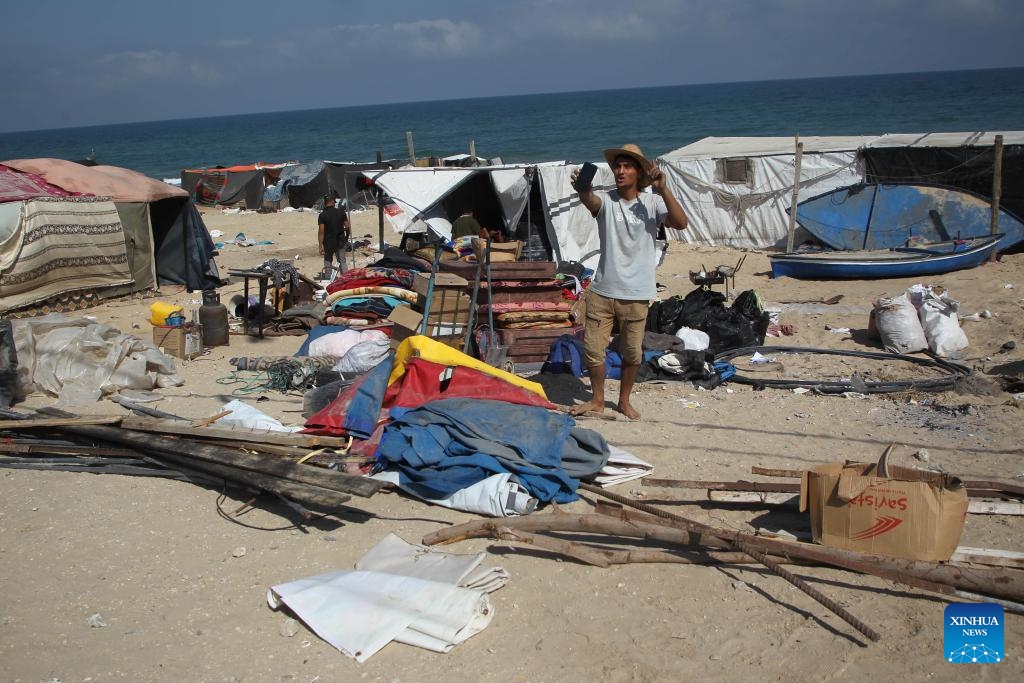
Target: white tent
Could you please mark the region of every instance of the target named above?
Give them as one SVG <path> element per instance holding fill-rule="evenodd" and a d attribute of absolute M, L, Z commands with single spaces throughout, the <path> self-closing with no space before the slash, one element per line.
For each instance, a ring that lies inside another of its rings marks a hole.
<path fill-rule="evenodd" d="M 599 250 L 599 242 L 595 220 L 580 201 L 577 192 L 572 188 L 570 180 L 572 172 L 580 165 L 561 163 L 555 164 L 545 164 L 537 167 L 544 204 L 544 214 L 548 238 L 557 261 L 578 261 L 589 267 L 596 267 Z M 607 164 L 600 162 L 593 183 L 594 189 L 607 191 L 614 188 L 614 178 Z"/>
<path fill-rule="evenodd" d="M 666 175 L 670 186 L 689 217 L 688 230 L 668 230 L 669 238 L 690 243 L 760 248 L 785 245 L 789 220 L 787 210 L 791 204 L 795 175 L 795 140 L 789 137 L 708 137 L 659 157 L 656 162 Z M 864 169 L 858 150 L 875 138 L 863 136 L 800 137 L 803 146 L 798 201 L 864 180 Z"/>
<path fill-rule="evenodd" d="M 494 204 L 506 231 L 511 235 L 527 206 L 531 184 L 534 174 L 534 166 L 516 165 L 497 166 L 472 168 L 447 167 L 405 168 L 387 171 L 364 171 L 364 175 L 373 180 L 393 201 L 386 214 L 396 232 L 420 232 L 428 228 L 446 240 L 451 238 L 451 222 L 459 216 L 445 209 L 443 201 L 483 175 L 489 181 L 484 185 L 477 186 L 477 190 L 486 187 L 486 196 L 477 200 Z"/>

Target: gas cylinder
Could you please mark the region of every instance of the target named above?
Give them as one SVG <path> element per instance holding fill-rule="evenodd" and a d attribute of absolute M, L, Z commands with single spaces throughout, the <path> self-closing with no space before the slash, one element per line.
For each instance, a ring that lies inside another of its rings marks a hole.
<path fill-rule="evenodd" d="M 199 319 L 203 329 L 204 344 L 208 346 L 218 346 L 229 345 L 228 311 L 225 305 L 220 302 L 219 294 L 213 290 L 204 290 L 203 295 L 203 304 L 199 310 Z"/>

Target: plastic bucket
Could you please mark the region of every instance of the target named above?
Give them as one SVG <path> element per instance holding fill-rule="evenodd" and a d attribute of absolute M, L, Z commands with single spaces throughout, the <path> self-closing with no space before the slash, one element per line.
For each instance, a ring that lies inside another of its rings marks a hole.
<path fill-rule="evenodd" d="M 160 301 L 157 301 L 150 306 L 151 314 L 150 322 L 156 326 L 163 326 L 168 324 L 167 319 L 176 315 L 181 317 L 182 321 L 184 320 L 184 307 Z"/>

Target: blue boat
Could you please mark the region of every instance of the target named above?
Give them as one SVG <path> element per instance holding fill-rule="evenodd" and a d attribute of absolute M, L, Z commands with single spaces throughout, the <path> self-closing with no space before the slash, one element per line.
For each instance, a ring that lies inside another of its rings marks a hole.
<path fill-rule="evenodd" d="M 936 185 L 920 184 L 859 184 L 825 193 L 799 203 L 795 220 L 821 242 L 837 250 L 875 250 L 927 244 L 991 235 L 991 205 L 987 199 L 966 190 Z M 1024 223 L 1011 213 L 1000 209 L 998 231 L 1004 235 L 996 250 L 1005 251 L 1024 241 Z"/>
<path fill-rule="evenodd" d="M 927 276 L 975 267 L 986 261 L 996 249 L 1003 235 L 997 234 L 965 240 L 955 240 L 930 244 L 919 247 L 902 247 L 888 250 L 811 252 L 769 255 L 773 278 L 786 276 L 801 279 L 871 279 Z"/>

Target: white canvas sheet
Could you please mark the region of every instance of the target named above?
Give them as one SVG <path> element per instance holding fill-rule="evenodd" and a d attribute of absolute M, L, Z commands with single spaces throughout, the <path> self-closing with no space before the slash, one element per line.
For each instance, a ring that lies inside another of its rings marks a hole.
<path fill-rule="evenodd" d="M 546 224 L 549 241 L 555 253 L 555 259 L 559 261 L 579 261 L 589 268 L 595 268 L 599 257 L 599 244 L 596 221 L 581 203 L 570 182 L 571 174 L 579 165 L 563 165 L 539 165 L 542 195 L 544 199 Z M 614 188 L 614 179 L 608 165 L 601 162 L 593 182 L 595 189 L 606 190 Z"/>

